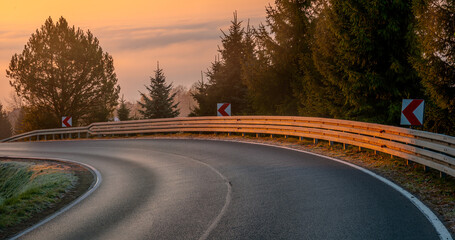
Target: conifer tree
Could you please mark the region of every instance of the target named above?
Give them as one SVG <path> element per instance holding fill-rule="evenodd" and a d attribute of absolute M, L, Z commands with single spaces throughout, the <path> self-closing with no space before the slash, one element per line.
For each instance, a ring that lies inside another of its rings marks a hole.
<path fill-rule="evenodd" d="M 130 109 L 127 108 L 124 98 L 123 94 L 122 97 L 120 101 L 120 105 L 118 111 L 117 109 L 117 114 L 120 121 L 125 121 L 130 120 L 129 113 L 130 115 Z"/>
<path fill-rule="evenodd" d="M 414 0 L 414 11 L 417 21 L 416 27 L 417 35 L 417 39 L 416 44 L 420 50 L 419 55 L 413 58 L 413 65 L 422 79 L 422 84 L 425 88 L 429 101 L 427 101 L 426 109 L 428 110 L 425 116 L 426 128 L 428 130 L 449 134 L 455 134 L 455 20 L 455 1 L 451 0 Z"/>
<path fill-rule="evenodd" d="M 200 80 L 194 84 L 191 93 L 190 93 L 193 98 L 193 99 L 199 104 L 192 109 L 191 108 L 191 112 L 189 116 L 212 116 L 216 114 L 216 110 L 213 104 L 214 104 L 209 98 L 208 92 L 209 84 L 206 82 L 204 82 L 203 72 L 201 70 L 201 80 Z"/>
<path fill-rule="evenodd" d="M 343 118 L 389 124 L 399 124 L 401 102 L 403 98 L 422 98 L 420 80 L 408 60 L 415 48 L 408 43 L 415 33 L 412 29 L 414 19 L 410 0 L 387 1 L 379 0 L 354 0 L 350 1 L 332 0 L 327 6 L 323 16 L 324 24 L 319 25 L 318 32 L 326 36 L 316 41 L 316 64 L 320 72 L 328 83 L 336 86 L 341 90 L 343 107 Z"/>
<path fill-rule="evenodd" d="M 3 139 L 11 136 L 12 134 L 12 127 L 10 122 L 6 113 L 3 109 L 3 106 L 0 102 L 0 139 Z"/>
<path fill-rule="evenodd" d="M 177 93 L 169 94 L 172 88 L 172 84 L 166 84 L 166 79 L 163 72 L 163 69 L 160 69 L 158 62 L 154 77 L 150 77 L 150 86 L 145 86 L 148 91 L 148 96 L 145 94 L 140 92 L 142 98 L 144 102 L 138 102 L 138 104 L 144 109 L 139 111 L 145 119 L 168 118 L 172 118 L 179 115 L 179 110 L 177 109 L 178 103 L 174 103 L 174 98 Z"/>
<path fill-rule="evenodd" d="M 206 73 L 208 79 L 207 83 L 200 82 L 196 84 L 193 94 L 193 98 L 198 102 L 199 106 L 193 110 L 192 115 L 216 115 L 216 104 L 224 102 L 232 104 L 232 114 L 239 115 L 251 113 L 248 100 L 247 87 L 242 80 L 242 62 L 244 59 L 244 30 L 242 26 L 242 22 L 238 20 L 236 11 L 234 14 L 234 18 L 228 32 L 222 32 L 221 40 L 222 44 L 218 51 L 222 58 L 216 58 Z"/>
<path fill-rule="evenodd" d="M 211 84 L 210 91 L 214 95 L 210 98 L 219 103 L 226 102 L 231 103 L 232 109 L 232 113 L 238 115 L 249 113 L 247 97 L 247 86 L 242 82 L 241 71 L 242 61 L 244 57 L 244 46 L 243 44 L 244 30 L 242 26 L 242 21 L 239 21 L 237 17 L 237 12 L 234 12 L 234 18 L 229 29 L 229 33 L 222 32 L 221 40 L 222 46 L 219 50 L 221 57 L 221 61 L 218 66 L 214 66 L 208 74 L 211 79 Z"/>
<path fill-rule="evenodd" d="M 266 9 L 267 16 L 265 25 L 260 25 L 255 34 L 256 42 L 256 56 L 258 61 L 254 64 L 249 64 L 253 69 L 254 74 L 246 75 L 246 79 L 255 109 L 264 114 L 283 115 L 297 115 L 301 101 L 303 79 L 309 68 L 312 68 L 310 36 L 311 32 L 311 25 L 314 17 L 313 0 L 300 0 L 294 1 L 276 0 L 273 7 L 269 5 Z M 309 67 L 299 67 L 302 65 L 309 65 Z"/>

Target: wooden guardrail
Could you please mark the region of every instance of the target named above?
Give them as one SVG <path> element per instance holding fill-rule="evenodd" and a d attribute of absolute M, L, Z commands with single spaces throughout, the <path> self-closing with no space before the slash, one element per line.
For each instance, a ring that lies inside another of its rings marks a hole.
<path fill-rule="evenodd" d="M 306 117 L 251 116 L 238 116 L 236 117 L 206 117 L 180 118 L 94 123 L 86 127 L 62 128 L 58 129 L 38 130 L 14 136 L 3 140 L 3 142 L 26 140 L 45 140 L 110 135 L 120 135 L 154 133 L 189 132 L 215 132 L 263 134 L 293 136 L 302 138 L 321 139 L 331 143 L 336 142 L 353 145 L 382 152 L 413 161 L 455 177 L 455 137 L 416 130 L 384 125 L 344 120 Z"/>

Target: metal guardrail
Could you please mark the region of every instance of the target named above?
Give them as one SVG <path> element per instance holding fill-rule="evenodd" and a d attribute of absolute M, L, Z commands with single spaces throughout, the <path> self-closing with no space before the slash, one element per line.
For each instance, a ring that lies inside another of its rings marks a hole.
<path fill-rule="evenodd" d="M 120 135 L 154 133 L 189 132 L 213 132 L 263 134 L 293 136 L 314 139 L 315 143 L 319 139 L 326 140 L 331 144 L 335 142 L 357 146 L 361 148 L 366 148 L 400 157 L 438 170 L 455 177 L 455 137 L 416 130 L 384 125 L 344 120 L 306 117 L 253 116 L 237 116 L 235 117 L 196 117 L 144 120 L 115 122 L 93 123 L 86 127 L 80 127 L 40 130 L 33 131 L 21 134 L 2 140 L 2 142 L 7 142 L 25 140 L 45 140 L 110 135 Z"/>

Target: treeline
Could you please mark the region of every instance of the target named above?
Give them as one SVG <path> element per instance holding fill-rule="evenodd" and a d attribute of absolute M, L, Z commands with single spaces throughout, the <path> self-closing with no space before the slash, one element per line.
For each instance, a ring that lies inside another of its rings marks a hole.
<path fill-rule="evenodd" d="M 232 104 L 232 115 L 282 115 L 336 118 L 395 125 L 399 124 L 402 99 L 416 98 L 426 100 L 424 130 L 455 135 L 455 2 L 446 0 L 354 0 L 350 1 L 334 0 L 276 0 L 274 5 L 266 6 L 266 21 L 257 27 L 239 20 L 236 12 L 228 30 L 221 33 L 221 43 L 217 56 L 203 77 L 189 90 L 167 84 L 163 70 L 158 66 L 144 92 L 140 93 L 141 100 L 132 104 L 119 97 L 120 88 L 114 69 L 113 58 L 99 46 L 99 41 L 91 32 L 70 26 L 62 16 L 56 23 L 49 17 L 42 27 L 32 34 L 22 53 L 13 55 L 6 73 L 17 95 L 16 106 L 8 116 L 0 104 L 0 138 L 10 135 L 13 127 L 13 134 L 39 129 L 61 127 L 61 116 L 72 116 L 75 126 L 87 125 L 93 122 L 182 116 L 185 110 L 191 109 L 190 116 L 216 116 L 216 103 L 228 102 Z M 194 108 L 189 98 L 190 94 L 197 104 Z"/>
<path fill-rule="evenodd" d="M 16 116 L 11 118 L 15 124 L 5 124 L 10 122 L 0 103 L 0 138 L 19 133 L 38 129 L 57 128 L 61 126 L 61 119 L 67 116 L 71 116 L 74 126 L 87 125 L 94 122 L 103 122 L 115 120 L 121 120 L 175 117 L 179 115 L 178 103 L 174 103 L 175 98 L 179 93 L 173 90 L 172 84 L 166 84 L 163 70 L 158 67 L 155 72 L 155 76 L 150 77 L 150 85 L 146 86 L 147 93 L 141 93 L 141 100 L 136 104 L 140 106 L 139 115 L 130 116 L 131 111 L 123 97 L 119 100 L 120 85 L 116 84 L 118 80 L 114 70 L 113 58 L 100 47 L 98 39 L 89 31 L 85 32 L 79 28 L 71 27 L 63 16 L 55 23 L 50 16 L 42 26 L 33 33 L 21 53 L 12 56 L 6 75 L 10 80 L 10 84 L 15 90 L 13 112 Z M 114 110 L 117 110 L 118 117 L 114 118 Z"/>
<path fill-rule="evenodd" d="M 222 32 L 219 54 L 206 73 L 206 77 L 195 84 L 193 95 L 199 106 L 192 111 L 192 116 L 216 115 L 215 103 L 226 102 L 232 103 L 232 112 L 236 115 L 295 115 L 347 119 L 393 125 L 399 125 L 402 99 L 417 98 L 426 100 L 425 119 L 425 130 L 455 135 L 455 21 L 455 2 L 434 0 L 399 0 L 395 1 L 367 0 L 344 1 L 340 0 L 296 0 L 292 1 L 276 0 L 275 5 L 266 7 L 266 22 L 256 27 L 238 20 L 236 12 L 228 32 Z"/>

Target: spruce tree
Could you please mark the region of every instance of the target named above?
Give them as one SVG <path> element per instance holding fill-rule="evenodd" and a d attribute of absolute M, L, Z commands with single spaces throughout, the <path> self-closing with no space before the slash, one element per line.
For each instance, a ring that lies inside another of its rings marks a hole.
<path fill-rule="evenodd" d="M 325 81 L 336 86 L 340 89 L 343 101 L 343 118 L 389 124 L 399 124 L 402 98 L 423 98 L 419 79 L 408 58 L 413 53 L 414 48 L 409 41 L 415 33 L 412 28 L 414 19 L 410 0 L 387 1 L 379 0 L 354 0 L 350 1 L 338 0 L 332 0 L 326 7 L 325 14 L 319 17 L 325 21 L 319 26 L 318 31 L 324 38 L 316 39 L 316 64 Z"/>
<path fill-rule="evenodd" d="M 245 81 L 249 87 L 249 91 L 255 110 L 263 114 L 284 115 L 297 115 L 300 108 L 303 90 L 302 91 L 303 78 L 305 74 L 309 73 L 309 69 L 314 69 L 312 64 L 310 36 L 312 23 L 314 16 L 314 4 L 315 0 L 300 0 L 294 1 L 276 0 L 273 7 L 269 5 L 266 9 L 267 16 L 265 25 L 260 25 L 255 34 L 256 44 L 256 57 L 257 61 L 248 64 L 249 74 L 245 74 Z"/>
<path fill-rule="evenodd" d="M 174 103 L 174 98 L 176 93 L 171 95 L 170 92 L 172 88 L 172 84 L 166 84 L 166 79 L 163 72 L 163 68 L 161 70 L 158 63 L 155 73 L 155 77 L 150 77 L 150 85 L 144 87 L 149 91 L 148 96 L 144 93 L 140 92 L 142 98 L 144 102 L 138 102 L 138 104 L 144 109 L 139 111 L 145 119 L 168 118 L 172 118 L 179 115 L 179 110 L 177 109 L 178 103 Z"/>
<path fill-rule="evenodd" d="M 234 18 L 228 32 L 222 32 L 221 40 L 222 44 L 218 51 L 222 58 L 216 58 L 206 73 L 208 79 L 207 83 L 200 82 L 196 84 L 193 94 L 193 98 L 198 102 L 199 106 L 193 110 L 192 115 L 216 115 L 216 104 L 224 102 L 232 104 L 232 113 L 236 115 L 251 114 L 248 101 L 247 87 L 242 80 L 242 62 L 245 58 L 244 55 L 244 30 L 242 26 L 242 22 L 238 20 L 236 11 L 234 13 Z"/>
<path fill-rule="evenodd" d="M 417 35 L 416 42 L 419 50 L 419 54 L 413 58 L 413 65 L 422 79 L 422 84 L 425 88 L 428 101 L 426 105 L 425 124 L 426 130 L 455 135 L 455 20 L 455 1 L 451 0 L 414 0 L 414 11 L 417 20 L 416 29 Z"/>
<path fill-rule="evenodd" d="M 210 80 L 210 85 L 208 89 L 209 99 L 211 100 L 213 109 L 215 109 L 214 113 L 216 113 L 216 103 L 223 103 L 221 102 L 231 103 L 232 109 L 232 113 L 236 115 L 247 114 L 249 111 L 247 97 L 247 86 L 243 83 L 241 75 L 242 62 L 244 53 L 243 36 L 244 38 L 244 30 L 242 26 L 242 21 L 239 21 L 237 17 L 237 12 L 234 12 L 234 18 L 229 29 L 228 33 L 223 32 L 221 37 L 222 47 L 218 50 L 221 55 L 221 60 L 212 64 L 212 68 L 207 73 Z"/>
<path fill-rule="evenodd" d="M 123 94 L 122 97 L 120 101 L 120 105 L 118 111 L 117 109 L 117 114 L 120 121 L 125 121 L 130 120 L 129 113 L 130 115 L 130 109 L 127 108 L 124 98 Z"/>
<path fill-rule="evenodd" d="M 216 115 L 215 103 L 209 99 L 208 91 L 209 85 L 210 87 L 209 83 L 205 82 L 204 83 L 204 79 L 202 71 L 201 72 L 201 80 L 200 80 L 194 84 L 191 93 L 190 93 L 193 98 L 193 99 L 199 104 L 192 109 L 191 108 L 191 112 L 189 116 L 211 116 Z"/>
<path fill-rule="evenodd" d="M 0 139 L 3 139 L 11 136 L 12 134 L 12 127 L 7 115 L 3 108 L 2 104 L 0 104 Z"/>

